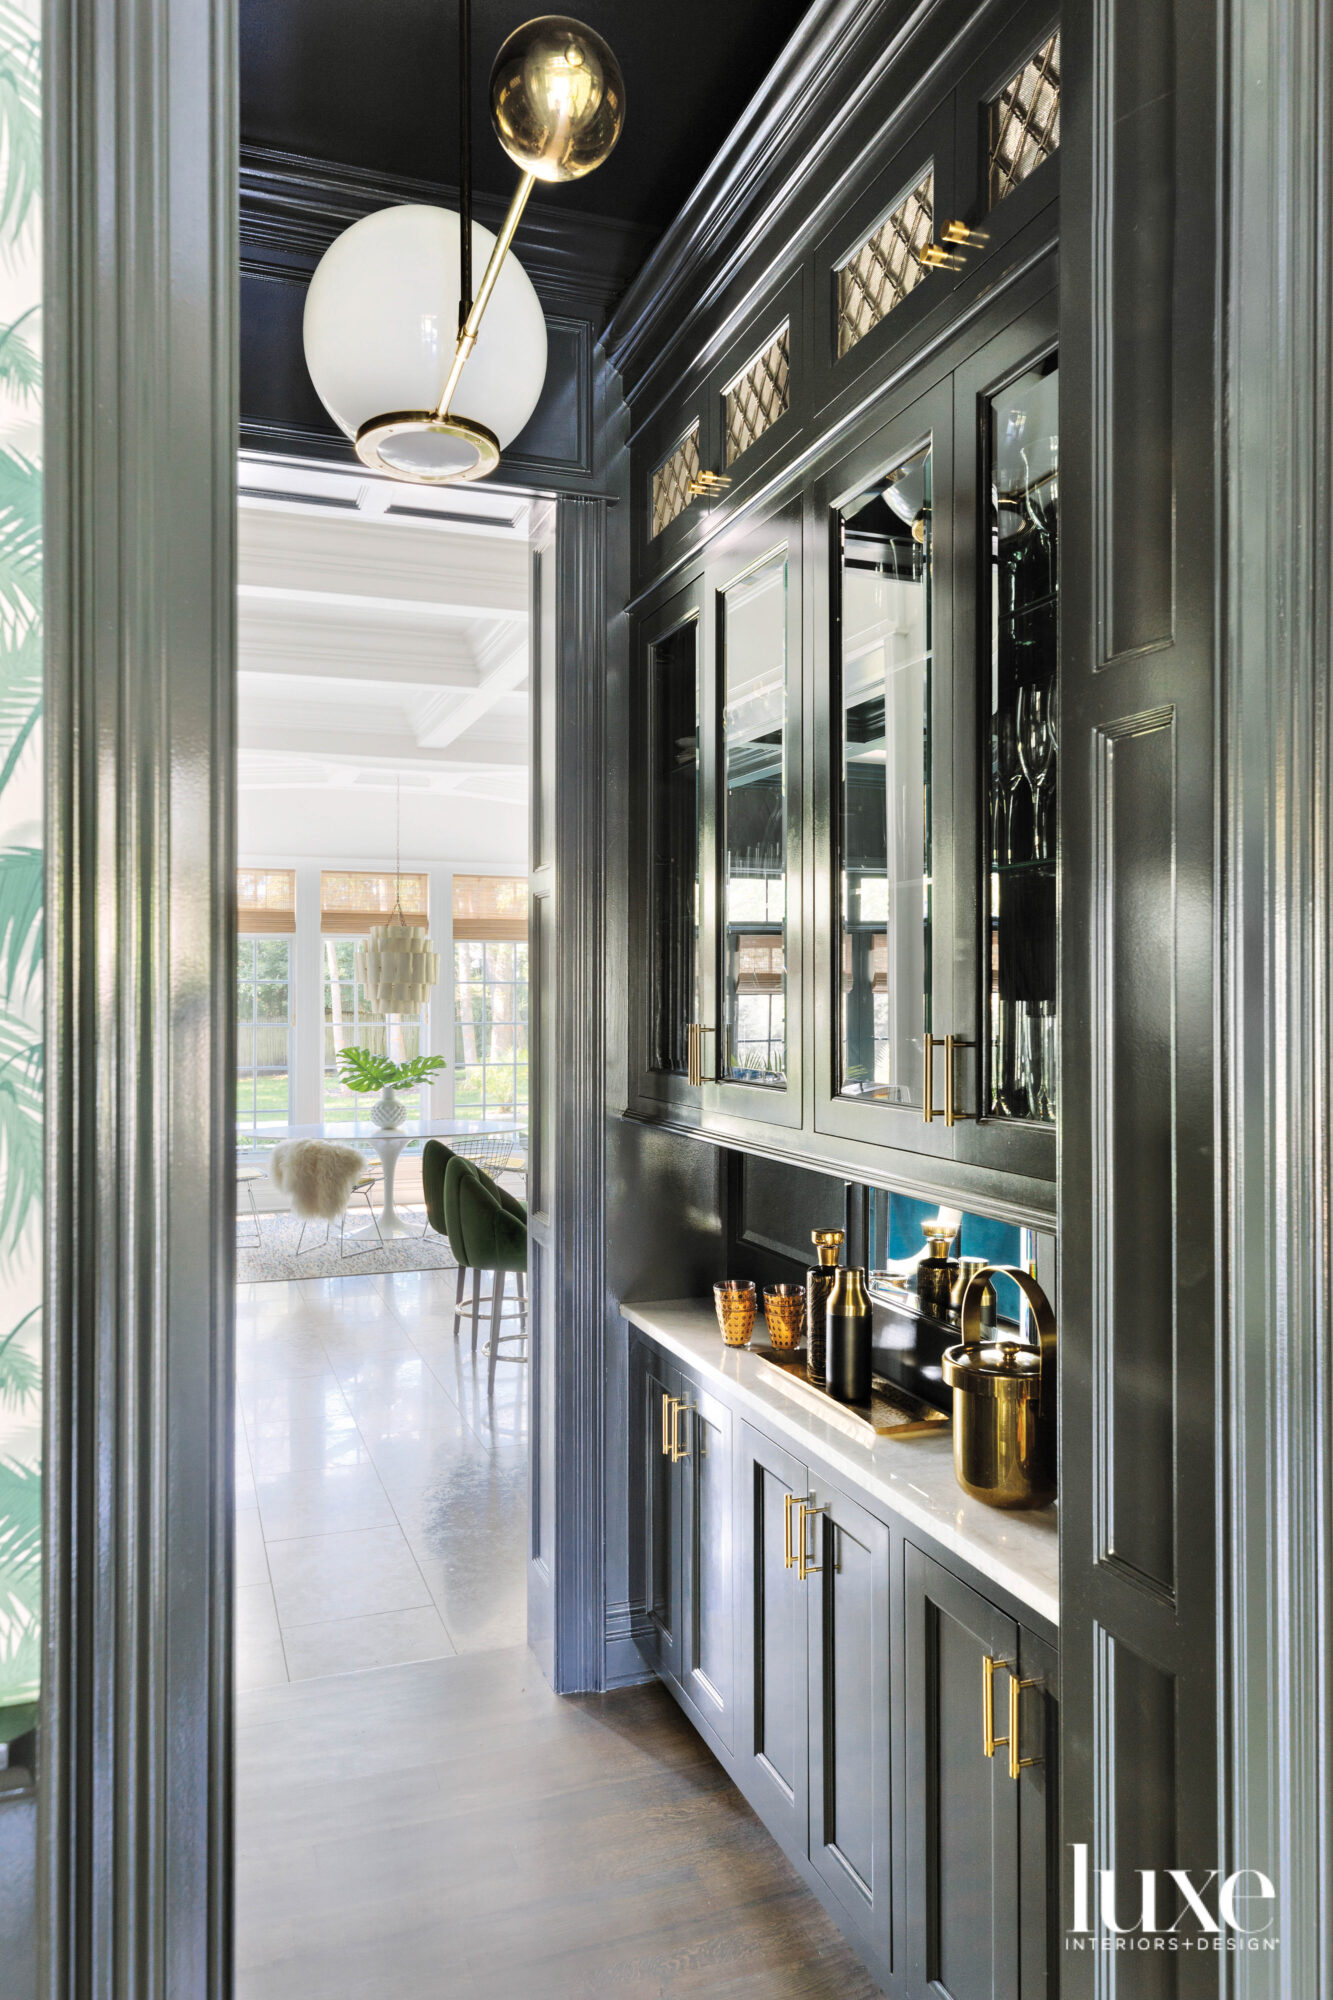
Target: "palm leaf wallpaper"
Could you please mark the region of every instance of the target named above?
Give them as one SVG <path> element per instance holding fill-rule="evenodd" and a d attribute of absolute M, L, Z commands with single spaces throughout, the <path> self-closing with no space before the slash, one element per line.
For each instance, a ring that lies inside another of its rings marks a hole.
<path fill-rule="evenodd" d="M 0 1745 L 28 1731 L 41 1685 L 41 1381 L 42 1327 L 41 1237 L 43 1098 L 42 985 L 43 879 L 40 723 L 43 669 L 41 472 L 40 53 L 37 0 L 0 0 Z"/>

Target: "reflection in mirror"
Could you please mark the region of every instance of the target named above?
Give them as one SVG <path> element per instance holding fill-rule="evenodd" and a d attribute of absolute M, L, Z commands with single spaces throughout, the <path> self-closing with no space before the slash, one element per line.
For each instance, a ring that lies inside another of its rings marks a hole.
<path fill-rule="evenodd" d="M 699 693 L 697 626 L 690 620 L 652 648 L 650 667 L 652 806 L 651 837 L 651 911 L 653 1068 L 685 1075 L 689 1024 L 699 1020 Z"/>
<path fill-rule="evenodd" d="M 1053 1122 L 1056 1104 L 1056 900 L 1055 799 L 1058 717 L 1058 370 L 1052 355 L 990 400 L 987 412 L 992 518 L 989 706 L 991 721 L 988 768 L 990 1028 L 989 1114 Z"/>
<path fill-rule="evenodd" d="M 842 510 L 841 613 L 840 637 L 842 764 L 840 851 L 842 874 L 840 1094 L 908 1105 L 921 1103 L 924 1035 L 930 1028 L 930 935 L 931 449 L 926 444 Z"/>
<path fill-rule="evenodd" d="M 728 1079 L 781 1088 L 786 1082 L 786 630 L 787 569 L 785 553 L 765 563 L 722 594 L 724 790 L 722 916 L 725 1023 L 722 1070 Z"/>

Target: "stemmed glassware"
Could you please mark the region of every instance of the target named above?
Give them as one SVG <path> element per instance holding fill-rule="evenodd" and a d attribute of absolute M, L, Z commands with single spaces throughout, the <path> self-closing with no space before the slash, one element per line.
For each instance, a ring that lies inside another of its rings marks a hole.
<path fill-rule="evenodd" d="M 997 865 L 1016 859 L 1013 849 L 1013 810 L 1015 793 L 1022 776 L 1019 760 L 1018 734 L 1014 714 L 1007 708 L 998 710 L 994 718 L 993 733 L 996 780 L 993 810 L 992 851 Z"/>
<path fill-rule="evenodd" d="M 1049 683 L 1020 687 L 1017 705 L 1017 752 L 1023 775 L 1032 791 L 1034 812 L 1034 855 L 1038 860 L 1051 858 L 1045 795 L 1056 752 L 1056 739 L 1053 708 L 1053 687 Z"/>

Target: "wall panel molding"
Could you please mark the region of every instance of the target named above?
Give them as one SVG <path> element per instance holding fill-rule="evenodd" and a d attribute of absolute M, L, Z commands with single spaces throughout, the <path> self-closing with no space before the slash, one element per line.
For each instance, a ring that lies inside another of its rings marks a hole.
<path fill-rule="evenodd" d="M 1225 1773 L 1226 1867 L 1264 1867 L 1277 1885 L 1280 1953 L 1235 1966 L 1235 2000 L 1296 2000 L 1333 1991 L 1333 1928 L 1327 1918 L 1333 1860 L 1333 1699 L 1327 1666 L 1333 1646 L 1333 1372 L 1330 1368 L 1330 1131 L 1333 1126 L 1333 444 L 1333 26 L 1327 8 L 1280 0 L 1256 8 L 1234 0 L 1225 9 L 1229 126 L 1225 311 L 1225 701 L 1219 738 L 1227 867 L 1223 947 L 1224 1133 L 1229 1172 L 1221 1221 L 1227 1304 L 1217 1370 L 1228 1421 L 1222 1520 L 1224 1569 L 1223 1696 L 1232 1745 Z"/>
<path fill-rule="evenodd" d="M 47 276 L 48 880 L 48 1670 L 43 1722 L 41 1991 L 52 2000 L 228 2000 L 231 1982 L 231 1276 L 234 1236 L 234 764 L 236 188 L 233 7 L 182 0 L 51 0 L 47 7 Z"/>

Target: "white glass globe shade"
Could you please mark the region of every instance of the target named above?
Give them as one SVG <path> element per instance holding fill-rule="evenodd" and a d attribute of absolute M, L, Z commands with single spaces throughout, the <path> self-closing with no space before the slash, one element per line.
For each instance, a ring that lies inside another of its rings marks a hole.
<path fill-rule="evenodd" d="M 461 226 L 458 214 L 435 206 L 408 204 L 381 210 L 354 223 L 324 253 L 309 284 L 303 327 L 306 363 L 317 393 L 332 417 L 351 439 L 371 419 L 436 408 L 454 356 L 458 324 Z M 531 282 L 511 250 L 502 266 L 475 345 L 452 399 L 451 412 L 491 431 L 502 448 L 521 432 L 537 404 L 545 377 L 547 349 L 545 318 Z M 380 448 L 387 461 L 394 455 L 404 474 L 449 476 L 451 453 L 459 458 L 458 471 L 474 456 L 467 444 L 440 434 L 407 434 Z M 473 222 L 473 288 L 485 267 L 496 238 Z"/>

